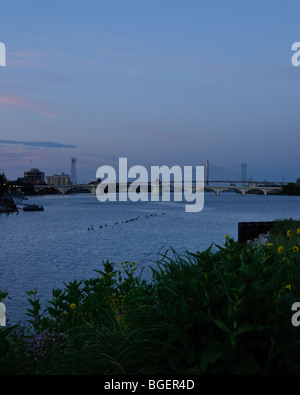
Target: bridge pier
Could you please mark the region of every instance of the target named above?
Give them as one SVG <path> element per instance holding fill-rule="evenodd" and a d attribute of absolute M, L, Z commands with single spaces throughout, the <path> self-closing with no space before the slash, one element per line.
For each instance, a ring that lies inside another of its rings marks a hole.
<path fill-rule="evenodd" d="M 216 195 L 217 196 L 221 195 L 220 194 L 221 189 L 218 187 L 206 187 L 205 186 L 204 191 L 208 192 L 209 191 L 213 191 Z"/>

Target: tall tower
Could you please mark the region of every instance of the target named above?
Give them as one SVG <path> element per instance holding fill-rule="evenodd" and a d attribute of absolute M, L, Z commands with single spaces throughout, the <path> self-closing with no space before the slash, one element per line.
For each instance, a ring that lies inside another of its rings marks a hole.
<path fill-rule="evenodd" d="M 71 162 L 71 176 L 70 178 L 73 185 L 76 185 L 77 183 L 77 172 L 76 165 L 77 159 L 76 157 L 72 157 Z"/>
<path fill-rule="evenodd" d="M 206 185 L 210 184 L 209 183 L 209 162 L 210 161 L 206 160 Z"/>
<path fill-rule="evenodd" d="M 245 183 L 247 182 L 247 165 L 246 163 L 242 163 L 241 165 L 242 169 L 241 180 L 244 184 Z"/>

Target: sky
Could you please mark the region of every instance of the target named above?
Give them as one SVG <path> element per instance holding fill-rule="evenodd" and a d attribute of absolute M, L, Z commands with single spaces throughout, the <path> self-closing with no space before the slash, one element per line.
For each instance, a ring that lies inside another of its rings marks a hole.
<path fill-rule="evenodd" d="M 6 67 L 0 67 L 0 167 L 11 181 L 21 176 L 31 168 L 37 168 L 49 175 L 71 172 L 71 157 L 77 157 L 77 178 L 79 182 L 88 182 L 95 178 L 98 167 L 105 165 L 117 167 L 119 158 L 127 157 L 129 166 L 202 166 L 207 159 L 215 171 L 209 175 L 213 178 L 241 178 L 241 163 L 247 163 L 247 175 L 255 180 L 286 181 L 295 182 L 299 176 L 300 124 L 299 98 L 300 94 L 300 68 L 292 65 L 292 44 L 300 40 L 299 20 L 300 4 L 298 0 L 94 0 L 25 0 L 11 0 L 0 5 L 0 41 L 6 45 Z"/>

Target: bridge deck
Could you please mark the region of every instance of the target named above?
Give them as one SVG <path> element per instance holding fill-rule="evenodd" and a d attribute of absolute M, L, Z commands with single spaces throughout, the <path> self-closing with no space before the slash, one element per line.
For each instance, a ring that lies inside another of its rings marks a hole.
<path fill-rule="evenodd" d="M 256 182 L 251 182 L 251 185 L 240 182 L 240 186 L 235 185 L 237 182 L 230 181 L 230 182 L 221 181 L 214 181 L 215 184 L 203 182 L 198 184 L 194 182 L 189 182 L 185 183 L 179 182 L 169 182 L 155 183 L 152 187 L 151 183 L 141 184 L 141 186 L 148 186 L 148 191 L 160 189 L 161 192 L 176 191 L 181 191 L 185 190 L 190 191 L 192 187 L 192 192 L 199 191 L 213 191 L 218 195 L 224 191 L 233 191 L 241 193 L 243 195 L 250 191 L 259 191 L 266 195 L 271 192 L 275 192 L 280 193 L 282 190 L 282 186 L 287 183 L 276 183 L 266 182 L 262 183 Z M 64 194 L 69 192 L 75 189 L 86 190 L 94 194 L 96 193 L 97 185 L 95 184 L 80 184 L 76 185 L 67 185 L 63 186 L 59 185 L 38 185 L 34 187 L 37 192 L 46 191 L 50 189 L 59 191 Z M 116 192 L 120 191 L 127 192 L 130 183 L 126 184 L 110 184 L 110 186 L 116 187 Z"/>

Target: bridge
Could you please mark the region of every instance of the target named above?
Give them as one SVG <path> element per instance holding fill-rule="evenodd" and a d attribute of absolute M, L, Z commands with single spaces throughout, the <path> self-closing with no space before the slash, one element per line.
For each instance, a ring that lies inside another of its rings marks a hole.
<path fill-rule="evenodd" d="M 237 181 L 212 181 L 208 182 L 205 182 L 205 191 L 214 191 L 217 196 L 222 192 L 230 191 L 239 193 L 243 196 L 249 192 L 254 193 L 259 193 L 264 195 L 273 194 L 281 194 L 283 185 L 287 185 L 289 183 L 279 182 L 269 182 L 265 181 L 261 182 L 253 181 L 249 182 Z"/>
<path fill-rule="evenodd" d="M 76 185 L 34 185 L 34 190 L 38 193 L 45 193 L 45 194 L 54 192 L 63 194 L 64 195 L 70 193 L 76 193 L 76 192 L 80 193 L 85 192 L 93 194 L 96 194 L 96 191 L 97 185 L 93 184 L 78 184 Z"/>
<path fill-rule="evenodd" d="M 280 194 L 282 191 L 282 186 L 288 184 L 283 182 L 258 182 L 252 181 L 247 183 L 239 181 L 211 181 L 209 182 L 205 182 L 198 186 L 197 187 L 194 181 L 192 187 L 192 192 L 204 190 L 206 192 L 213 191 L 216 195 L 220 195 L 221 192 L 235 192 L 244 195 L 250 192 L 253 193 L 259 193 L 264 195 L 273 194 Z M 35 185 L 34 188 L 37 193 L 49 193 L 54 192 L 63 194 L 63 195 L 71 193 L 80 193 L 84 192 L 96 195 L 97 184 L 78 184 L 76 185 Z M 153 191 L 159 191 L 160 194 L 166 191 L 176 192 L 180 192 L 184 190 L 191 191 L 191 186 L 186 187 L 181 183 L 164 183 L 164 182 L 154 186 Z M 116 192 L 127 192 L 130 184 L 122 185 L 116 184 Z M 151 193 L 151 186 L 150 182 L 146 188 Z"/>
<path fill-rule="evenodd" d="M 272 194 L 281 194 L 283 186 L 288 184 L 288 182 L 279 182 L 255 181 L 251 178 L 247 180 L 246 171 L 246 164 L 242 164 L 242 180 L 234 181 L 239 178 L 235 173 L 208 161 L 205 162 L 205 180 L 196 187 L 196 182 L 185 183 L 165 178 L 166 182 L 162 182 L 156 181 L 152 187 L 150 183 L 140 186 L 144 193 L 146 191 L 160 194 L 165 191 L 180 192 L 187 190 L 188 192 L 203 191 L 208 192 L 213 191 L 217 196 L 222 192 L 233 192 L 245 195 L 248 193 L 257 193 L 265 195 Z M 88 184 L 64 185 L 34 185 L 35 191 L 39 193 L 49 193 L 50 191 L 63 194 L 78 192 L 84 192 L 96 194 L 97 184 L 92 182 Z M 122 192 L 127 193 L 130 183 L 122 184 L 116 183 L 116 193 Z"/>

